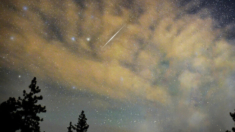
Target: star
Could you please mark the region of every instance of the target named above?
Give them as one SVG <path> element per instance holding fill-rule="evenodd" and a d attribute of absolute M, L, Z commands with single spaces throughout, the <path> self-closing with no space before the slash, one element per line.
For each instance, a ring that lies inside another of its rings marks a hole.
<path fill-rule="evenodd" d="M 120 79 L 122 83 L 124 79 L 123 78 L 122 76 Z"/>
<path fill-rule="evenodd" d="M 12 40 L 14 40 L 14 37 L 12 36 L 9 38 Z"/>
<path fill-rule="evenodd" d="M 21 78 L 21 75 L 19 75 L 18 78 Z"/>
<path fill-rule="evenodd" d="M 29 7 L 25 6 L 24 5 L 23 10 L 27 11 L 25 10 L 28 10 L 28 8 Z"/>
<path fill-rule="evenodd" d="M 75 37 L 72 37 L 71 40 L 74 41 L 75 41 Z"/>
<path fill-rule="evenodd" d="M 88 38 L 86 38 L 87 41 L 91 41 L 90 40 L 89 36 Z"/>

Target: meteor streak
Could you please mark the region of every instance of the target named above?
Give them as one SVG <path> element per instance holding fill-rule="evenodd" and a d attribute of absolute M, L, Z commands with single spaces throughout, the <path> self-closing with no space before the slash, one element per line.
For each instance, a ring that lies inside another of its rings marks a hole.
<path fill-rule="evenodd" d="M 123 25 L 112 37 L 108 40 L 102 48 L 104 48 L 116 35 L 122 30 L 125 25 Z"/>

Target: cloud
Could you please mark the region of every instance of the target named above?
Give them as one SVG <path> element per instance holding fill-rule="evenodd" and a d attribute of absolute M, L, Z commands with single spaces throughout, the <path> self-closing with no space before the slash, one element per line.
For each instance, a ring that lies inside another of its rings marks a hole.
<path fill-rule="evenodd" d="M 2 6 L 0 20 L 1 25 L 0 38 L 0 63 L 2 67 L 21 72 L 25 71 L 30 72 L 39 78 L 43 78 L 46 82 L 49 77 L 54 81 L 58 81 L 69 89 L 73 86 L 79 87 L 80 89 L 103 96 L 107 96 L 119 101 L 142 99 L 159 104 L 166 107 L 176 103 L 178 105 L 175 109 L 179 111 L 188 106 L 204 106 L 208 100 L 212 101 L 218 96 L 212 97 L 217 93 L 219 97 L 224 95 L 221 90 L 231 84 L 231 81 L 225 81 L 230 79 L 234 72 L 234 60 L 233 45 L 228 44 L 226 37 L 222 36 L 224 29 L 217 29 L 213 28 L 214 20 L 210 17 L 210 13 L 205 13 L 206 9 L 200 12 L 193 14 L 188 14 L 183 10 L 199 3 L 193 3 L 184 7 L 178 8 L 174 2 L 159 0 L 154 1 L 150 0 L 143 2 L 132 1 L 127 2 L 114 0 L 112 1 L 101 1 L 97 2 L 91 1 L 82 2 L 69 0 L 60 2 L 51 0 L 53 1 L 18 1 L 15 5 L 13 1 L 1 2 Z M 191 124 L 196 124 L 208 118 L 202 111 L 192 115 Z M 120 33 L 103 49 L 101 48 L 122 25 L 126 25 Z M 24 5 L 28 7 L 27 10 L 23 10 Z M 187 117 L 195 111 L 187 113 Z"/>

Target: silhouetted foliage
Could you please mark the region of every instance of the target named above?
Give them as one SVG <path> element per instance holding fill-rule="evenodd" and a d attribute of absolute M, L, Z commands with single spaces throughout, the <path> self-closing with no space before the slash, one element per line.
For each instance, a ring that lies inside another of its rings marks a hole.
<path fill-rule="evenodd" d="M 41 91 L 37 85 L 36 87 L 36 78 L 34 77 L 29 87 L 31 92 L 27 93 L 24 89 L 23 94 L 23 100 L 19 97 L 17 101 L 16 99 L 11 97 L 6 101 L 1 104 L 0 105 L 0 124 L 1 130 L 5 130 L 9 132 L 15 132 L 15 131 L 20 129 L 21 131 L 22 132 L 40 132 L 40 128 L 39 125 L 40 121 L 44 120 L 37 115 L 37 114 L 42 112 L 46 112 L 46 110 L 45 105 L 43 108 L 40 104 L 38 105 L 36 104 L 38 101 L 44 99 L 42 98 L 44 97 L 35 95 Z"/>
<path fill-rule="evenodd" d="M 235 112 L 233 113 L 230 112 L 230 116 L 231 116 L 234 122 L 235 122 Z M 235 132 L 235 128 L 233 126 L 232 131 L 233 132 Z M 225 132 L 232 132 L 230 131 L 226 130 L 228 131 Z"/>
<path fill-rule="evenodd" d="M 76 131 L 77 132 L 87 132 L 87 131 L 89 127 L 90 126 L 86 123 L 87 119 L 84 113 L 84 112 L 83 110 L 79 116 L 78 121 L 78 123 L 74 125 L 73 126 L 71 121 L 69 127 L 66 128 L 68 128 L 68 132 L 73 132 L 72 129 Z"/>
<path fill-rule="evenodd" d="M 66 128 L 68 128 L 68 132 L 72 132 L 72 126 L 73 128 L 72 123 L 71 121 L 69 127 Z"/>

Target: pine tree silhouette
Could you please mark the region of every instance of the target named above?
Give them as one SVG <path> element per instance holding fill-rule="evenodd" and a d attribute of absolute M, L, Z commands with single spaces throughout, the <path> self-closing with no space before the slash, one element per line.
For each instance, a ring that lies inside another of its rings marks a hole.
<path fill-rule="evenodd" d="M 21 103 L 14 98 L 12 98 L 10 97 L 7 101 L 2 103 L 0 106 L 0 129 L 9 131 L 10 132 L 14 132 L 19 129 L 20 129 L 21 119 L 21 117 L 17 111 L 21 106 Z"/>
<path fill-rule="evenodd" d="M 71 121 L 69 127 L 66 128 L 68 128 L 68 132 L 74 132 L 72 130 L 73 126 Z"/>
<path fill-rule="evenodd" d="M 40 128 L 39 125 L 40 121 L 44 120 L 37 115 L 37 114 L 42 112 L 46 112 L 46 110 L 45 105 L 43 108 L 40 104 L 38 105 L 36 104 L 38 101 L 44 99 L 42 98 L 44 97 L 35 95 L 41 91 L 37 85 L 36 87 L 36 78 L 34 77 L 29 87 L 31 92 L 27 93 L 24 89 L 23 94 L 23 98 L 22 100 L 19 96 L 18 100 L 15 99 L 10 97 L 9 99 L 1 104 L 0 105 L 0 127 L 2 130 L 6 130 L 10 132 L 14 132 L 17 130 L 21 129 L 21 132 L 40 132 Z"/>
<path fill-rule="evenodd" d="M 230 112 L 230 116 L 231 116 L 234 122 L 235 122 L 235 112 L 233 113 Z M 233 132 L 235 132 L 235 128 L 233 126 L 232 131 Z M 225 132 L 232 132 L 230 131 L 226 130 L 228 131 Z"/>
<path fill-rule="evenodd" d="M 76 131 L 77 132 L 87 132 L 87 131 L 89 127 L 90 126 L 86 123 L 87 119 L 84 113 L 84 112 L 83 110 L 79 116 L 78 121 L 78 123 L 74 125 L 73 126 L 71 121 L 70 124 L 68 128 L 68 132 L 72 132 L 72 129 Z"/>

